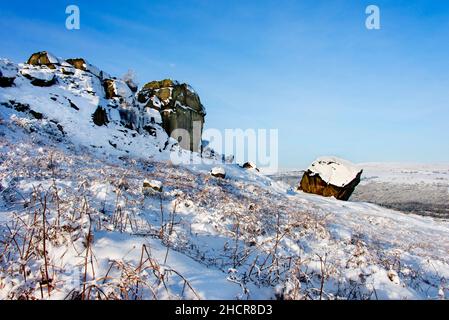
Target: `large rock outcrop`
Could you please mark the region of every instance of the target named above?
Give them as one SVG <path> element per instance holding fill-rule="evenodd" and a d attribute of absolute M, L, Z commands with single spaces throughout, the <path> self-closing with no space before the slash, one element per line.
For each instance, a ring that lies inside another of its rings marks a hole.
<path fill-rule="evenodd" d="M 59 59 L 50 53 L 46 51 L 41 51 L 43 52 L 39 52 L 32 54 L 30 58 L 28 59 L 27 64 L 35 66 L 45 66 L 49 68 L 54 70 L 61 63 Z"/>
<path fill-rule="evenodd" d="M 162 125 L 166 132 L 172 137 L 178 140 L 182 148 L 196 152 L 200 151 L 201 139 L 206 113 L 198 95 L 189 85 L 167 79 L 160 81 L 154 81 L 146 84 L 138 93 L 138 101 L 147 108 L 158 110 L 162 117 Z M 179 129 L 183 129 L 188 135 L 183 135 Z"/>
<path fill-rule="evenodd" d="M 327 197 L 334 197 L 337 199 L 347 201 L 350 197 L 359 183 L 363 172 L 364 171 L 347 161 L 333 157 L 324 157 L 316 160 L 312 164 L 306 171 L 303 176 L 298 189 L 307 193 L 311 193 Z"/>
<path fill-rule="evenodd" d="M 124 136 L 132 136 L 136 141 L 149 134 L 156 144 L 161 144 L 160 150 L 169 150 L 178 144 L 181 148 L 197 152 L 201 150 L 201 137 L 206 113 L 198 95 L 189 85 L 170 80 L 154 81 L 147 83 L 139 92 L 131 71 L 121 79 L 111 76 L 82 58 L 66 59 L 59 58 L 46 51 L 41 51 L 31 55 L 26 64 L 17 65 L 4 59 L 0 61 L 0 87 L 9 87 L 17 85 L 28 91 L 34 91 L 28 85 L 43 87 L 38 100 L 34 102 L 24 98 L 23 103 L 39 106 L 36 110 L 46 113 L 51 105 L 55 116 L 62 115 L 59 105 L 70 107 L 64 115 L 63 119 L 76 117 L 68 125 L 77 122 L 82 115 L 93 126 L 104 127 L 123 126 L 117 131 Z M 120 148 L 113 140 L 109 145 Z M 60 90 L 66 90 L 67 96 L 61 95 Z M 133 143 L 128 142 L 123 150 Z M 9 101 L 2 102 L 9 106 Z M 91 116 L 86 118 L 86 111 Z M 97 145 L 94 140 L 90 145 Z"/>

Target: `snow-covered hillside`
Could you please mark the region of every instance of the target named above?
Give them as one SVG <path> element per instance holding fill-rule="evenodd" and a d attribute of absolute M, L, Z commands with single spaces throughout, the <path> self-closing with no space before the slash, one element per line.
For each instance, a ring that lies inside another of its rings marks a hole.
<path fill-rule="evenodd" d="M 67 82 L 58 80 L 58 84 L 50 87 L 36 87 L 25 77 L 19 76 L 14 87 L 0 89 L 0 162 L 0 299 L 348 299 L 449 299 L 449 222 L 405 214 L 365 203 L 344 202 L 291 191 L 288 185 L 274 181 L 252 169 L 244 169 L 235 164 L 223 164 L 216 161 L 195 165 L 175 165 L 169 160 L 172 152 L 198 157 L 174 145 L 166 148 L 168 138 L 160 128 L 155 136 L 123 127 L 118 118 L 102 126 L 93 124 L 92 116 L 99 104 L 108 104 L 97 91 L 103 90 L 90 75 L 76 71 Z M 226 178 L 213 177 L 209 172 L 218 166 L 224 170 Z"/>

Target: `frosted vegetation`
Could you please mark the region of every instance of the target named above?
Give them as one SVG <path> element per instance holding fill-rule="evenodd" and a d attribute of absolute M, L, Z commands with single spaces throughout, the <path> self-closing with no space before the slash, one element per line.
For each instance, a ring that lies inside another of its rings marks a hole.
<path fill-rule="evenodd" d="M 235 164 L 219 164 L 212 158 L 209 164 L 175 166 L 170 161 L 170 153 L 176 152 L 188 157 L 199 157 L 172 145 L 165 149 L 168 137 L 157 124 L 155 136 L 126 130 L 114 116 L 114 107 L 110 109 L 111 122 L 102 126 L 93 125 L 92 116 L 99 103 L 106 106 L 97 74 L 103 74 L 92 66 L 91 74 L 77 70 L 71 75 L 63 75 L 56 69 L 57 84 L 50 87 L 34 87 L 26 77 L 18 75 L 14 87 L 0 89 L 0 299 L 445 299 L 449 298 L 449 222 L 406 214 L 365 203 L 345 202 L 294 192 L 287 184 L 276 182 L 254 170 L 247 170 Z M 22 65 L 21 69 L 33 69 Z"/>
<path fill-rule="evenodd" d="M 171 167 L 169 163 L 133 158 L 120 160 L 92 153 L 89 149 L 66 142 L 62 145 L 44 132 L 36 120 L 29 121 L 2 110 L 1 135 L 1 190 L 0 296 L 5 299 L 176 299 L 180 298 L 197 299 L 225 298 L 234 299 L 280 298 L 285 299 L 361 299 L 448 298 L 447 279 L 449 275 L 448 246 L 449 224 L 430 219 L 406 215 L 368 204 L 340 202 L 311 195 L 287 193 L 286 187 L 256 173 L 228 164 L 227 179 L 212 178 L 208 170 L 185 167 Z M 160 181 L 164 187 L 163 192 L 142 193 L 144 178 Z M 31 127 L 40 132 L 30 132 Z"/>

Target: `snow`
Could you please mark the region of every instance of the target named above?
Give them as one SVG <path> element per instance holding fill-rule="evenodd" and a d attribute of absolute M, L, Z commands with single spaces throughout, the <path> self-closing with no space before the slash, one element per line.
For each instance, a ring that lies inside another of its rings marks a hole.
<path fill-rule="evenodd" d="M 58 77 L 58 83 L 51 87 L 36 87 L 19 74 L 14 87 L 0 89 L 0 149 L 0 299 L 61 299 L 82 297 L 86 299 L 411 299 L 449 299 L 449 221 L 407 214 L 362 202 L 344 202 L 290 190 L 289 186 L 251 170 L 246 170 L 235 164 L 218 163 L 216 159 L 200 159 L 198 154 L 177 148 L 159 125 L 155 124 L 156 136 L 127 129 L 120 124 L 118 110 L 107 105 L 100 79 L 78 69 L 74 75 L 63 75 L 59 70 L 47 71 Z M 345 186 L 360 170 L 339 158 L 318 159 L 310 169 L 333 184 Z M 44 115 L 41 120 L 7 107 L 10 100 L 29 105 L 31 109 Z M 101 128 L 92 122 L 92 114 L 99 105 L 106 108 L 110 122 Z M 164 187 L 163 192 L 145 194 L 141 182 Z M 43 283 L 46 260 L 50 268 L 52 288 Z M 203 160 L 193 164 L 176 164 L 173 155 L 180 160 Z M 16 247 L 26 247 L 31 254 L 25 259 Z M 212 179 L 211 174 L 226 174 L 227 179 Z M 65 134 L 60 133 L 55 122 L 63 127 Z M 439 173 L 443 179 L 446 171 L 442 167 Z M 46 220 L 46 237 L 41 233 Z M 430 168 L 419 173 L 424 177 Z M 70 100 L 79 110 L 70 107 Z M 44 238 L 47 250 L 42 250 Z"/>
<path fill-rule="evenodd" d="M 349 162 L 345 160 L 334 157 L 321 157 L 314 161 L 310 167 L 308 168 L 314 175 L 317 174 L 327 183 L 339 187 L 343 187 L 348 184 L 355 179 L 358 174 L 360 173 L 361 169 Z"/>
<path fill-rule="evenodd" d="M 257 165 L 253 162 L 251 161 L 247 162 L 246 161 L 245 165 L 249 166 L 250 169 L 257 169 Z"/>
<path fill-rule="evenodd" d="M 372 183 L 370 182 L 387 183 L 412 184 L 447 184 L 449 187 L 449 163 L 422 164 L 416 163 L 363 163 L 358 166 L 363 167 L 364 171 L 362 178 L 362 184 Z"/>
<path fill-rule="evenodd" d="M 162 118 L 160 112 L 152 108 L 145 108 L 145 110 L 147 121 L 151 123 L 150 119 L 151 120 L 153 118 L 155 123 L 160 124 L 162 123 Z"/>
<path fill-rule="evenodd" d="M 214 167 L 213 169 L 212 167 L 211 174 L 214 175 L 226 175 L 226 170 L 225 172 L 224 168 L 220 167 Z"/>
<path fill-rule="evenodd" d="M 221 271 L 210 269 L 198 262 L 182 254 L 172 250 L 168 255 L 168 258 L 164 267 L 177 266 L 176 271 L 180 273 L 189 280 L 199 298 L 212 300 L 219 299 L 231 299 L 235 298 L 235 293 L 240 290 L 237 284 L 229 282 Z M 139 262 L 142 246 L 145 245 L 151 248 L 152 256 L 159 261 L 163 261 L 167 252 L 167 248 L 159 241 L 152 239 L 147 240 L 140 237 L 131 237 L 117 233 L 100 233 L 95 244 L 94 250 L 100 253 L 95 257 L 106 262 L 112 260 L 121 260 L 125 258 L 128 262 L 132 262 L 137 265 Z M 103 263 L 103 268 L 97 271 L 100 273 L 106 273 L 109 263 Z M 187 298 L 194 299 L 198 299 L 193 292 L 189 292 Z M 176 279 L 178 288 L 183 286 L 182 279 Z"/>
<path fill-rule="evenodd" d="M 43 68 L 30 67 L 28 68 L 24 68 L 20 71 L 22 75 L 29 76 L 35 79 L 41 80 L 44 81 L 51 81 L 54 77 L 55 76 L 52 70 Z"/>
<path fill-rule="evenodd" d="M 150 187 L 154 189 L 158 189 L 162 190 L 163 185 L 161 181 L 155 180 L 144 180 L 144 185 L 148 185 Z"/>
<path fill-rule="evenodd" d="M 114 80 L 114 89 L 117 94 L 118 95 L 127 99 L 131 98 L 133 95 L 132 91 L 130 89 L 126 83 L 122 81 L 118 80 Z"/>
<path fill-rule="evenodd" d="M 17 66 L 16 66 L 10 61 L 6 59 L 0 59 L 0 76 L 6 78 L 13 78 L 17 76 L 18 70 Z"/>
<path fill-rule="evenodd" d="M 47 52 L 47 56 L 50 62 L 50 63 L 55 64 L 61 65 L 59 64 L 61 64 L 61 60 L 56 57 L 56 56 L 52 54 Z"/>
<path fill-rule="evenodd" d="M 206 179 L 213 166 L 207 165 L 173 167 L 162 161 L 149 161 L 137 158 L 122 161 L 65 143 L 61 145 L 46 137 L 41 128 L 30 136 L 11 120 L 11 111 L 5 109 L 0 113 L 2 122 L 0 181 L 7 180 L 0 204 L 0 221 L 12 221 L 14 213 L 24 215 L 22 200 L 30 198 L 36 188 L 54 193 L 51 167 L 45 166 L 53 156 L 55 179 L 64 214 L 65 230 L 84 230 L 80 235 L 88 233 L 89 220 L 87 216 L 72 220 L 73 212 L 82 212 L 83 202 L 87 200 L 95 227 L 92 245 L 94 272 L 88 267 L 88 283 L 97 283 L 105 291 L 116 295 L 119 287 L 127 288 L 129 279 L 122 277 L 139 265 L 143 245 L 150 249 L 152 258 L 162 272 L 170 272 L 168 291 L 159 286 L 153 288 L 159 299 L 188 298 L 221 299 L 274 299 L 276 294 L 291 298 L 318 299 L 322 270 L 320 259 L 325 259 L 324 299 L 434 299 L 449 296 L 446 280 L 449 276 L 449 222 L 405 214 L 366 203 L 349 203 L 302 193 L 288 193 L 285 186 L 250 170 L 245 170 L 236 165 L 222 165 L 228 176 L 227 180 Z M 63 241 L 53 243 L 50 252 L 52 264 L 61 268 L 57 273 L 59 289 L 52 294 L 51 299 L 61 299 L 84 282 L 75 283 L 71 269 L 83 275 L 84 250 L 82 237 L 68 249 Z M 144 197 L 141 191 L 143 175 L 165 185 L 163 194 Z M 2 280 L 5 285 L 0 291 L 0 297 L 19 292 L 21 287 L 11 286 L 12 281 L 20 281 L 20 275 L 8 275 Z M 272 249 L 276 244 L 281 277 L 277 280 L 275 266 L 263 266 L 265 261 L 271 261 Z M 155 279 L 143 272 L 135 277 L 152 283 Z M 35 260 L 38 269 L 31 269 L 30 281 L 40 274 L 39 262 Z M 178 272 L 194 289 L 182 291 L 185 281 L 172 270 Z M 103 279 L 112 265 L 111 280 L 103 284 Z M 56 204 L 48 203 L 49 212 L 57 213 Z M 66 234 L 61 231 L 59 235 L 72 239 L 78 233 Z M 152 293 L 143 291 L 143 298 L 152 299 Z M 299 268 L 300 278 L 295 277 L 295 268 Z M 298 293 L 294 289 L 299 283 L 301 288 Z M 40 289 L 35 294 L 40 299 Z"/>
<path fill-rule="evenodd" d="M 13 100 L 19 103 L 31 105 L 34 111 L 46 115 L 51 120 L 56 122 L 62 126 L 72 142 L 85 146 L 93 146 L 98 149 L 118 155 L 130 155 L 144 157 L 152 157 L 156 156 L 167 159 L 169 154 L 159 155 L 158 149 L 163 148 L 168 136 L 160 126 L 156 127 L 156 137 L 145 134 L 140 134 L 133 138 L 131 132 L 120 124 L 120 117 L 117 109 L 109 109 L 109 118 L 115 120 L 109 123 L 107 127 L 99 127 L 93 124 L 92 115 L 98 106 L 108 104 L 102 97 L 104 91 L 100 79 L 80 70 L 76 70 L 75 74 L 70 76 L 63 75 L 61 71 L 29 66 L 20 66 L 21 72 L 43 80 L 51 80 L 54 76 L 58 77 L 58 84 L 50 87 L 40 88 L 33 86 L 29 81 L 23 77 L 16 79 L 16 87 L 6 89 L 0 88 L 0 104 Z M 151 117 L 155 118 L 156 123 L 161 123 L 161 117 L 150 111 Z M 80 109 L 78 110 L 69 107 L 70 101 Z M 111 146 L 110 141 L 118 147 L 116 149 Z"/>

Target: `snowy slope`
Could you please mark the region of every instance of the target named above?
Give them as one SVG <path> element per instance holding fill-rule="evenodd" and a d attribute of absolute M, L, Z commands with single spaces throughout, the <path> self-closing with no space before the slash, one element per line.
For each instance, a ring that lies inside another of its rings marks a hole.
<path fill-rule="evenodd" d="M 226 179 L 212 177 L 210 173 L 218 164 L 176 165 L 170 161 L 170 152 L 182 152 L 174 146 L 169 150 L 162 150 L 167 138 L 162 132 L 155 137 L 144 133 L 134 135 L 117 121 L 111 121 L 106 127 L 92 124 L 92 114 L 98 105 L 107 104 L 102 97 L 96 78 L 77 71 L 68 82 L 58 80 L 57 86 L 37 88 L 19 75 L 15 87 L 0 90 L 0 102 L 28 104 L 40 117 L 3 105 L 0 112 L 0 299 L 317 299 L 449 299 L 449 222 L 405 214 L 365 203 L 349 203 L 291 191 L 286 184 L 274 181 L 254 170 L 246 170 L 234 164 L 219 164 L 226 173 Z M 153 181 L 162 187 L 162 192 L 143 188 L 144 181 Z M 55 122 L 63 127 L 64 134 L 58 132 Z"/>
<path fill-rule="evenodd" d="M 18 65 L 20 71 L 13 87 L 9 88 L 0 88 L 0 105 L 9 107 L 11 100 L 15 103 L 32 106 L 32 111 L 45 115 L 47 121 L 59 124 L 64 132 L 69 138 L 74 143 L 99 149 L 109 153 L 120 155 L 131 155 L 145 157 L 149 157 L 159 154 L 158 150 L 163 147 L 168 137 L 162 129 L 156 125 L 157 131 L 156 138 L 144 133 L 137 135 L 123 126 L 120 122 L 119 108 L 108 108 L 109 101 L 104 98 L 104 90 L 98 77 L 93 74 L 81 70 L 73 69 L 74 74 L 67 75 L 60 69 L 53 70 L 26 65 Z M 108 115 L 111 122 L 106 126 L 98 126 L 93 123 L 92 116 L 99 105 L 108 110 Z M 31 84 L 32 83 L 21 74 L 31 74 L 35 77 L 46 79 L 57 76 L 57 84 L 49 87 L 38 87 Z"/>

